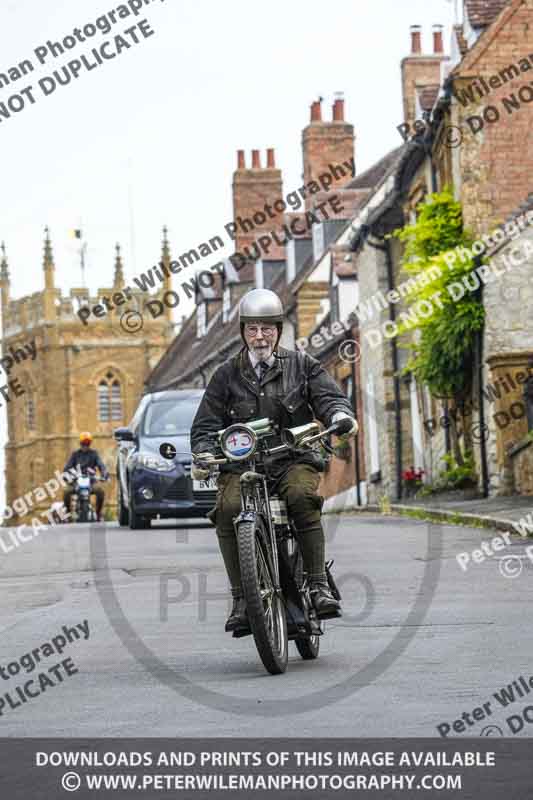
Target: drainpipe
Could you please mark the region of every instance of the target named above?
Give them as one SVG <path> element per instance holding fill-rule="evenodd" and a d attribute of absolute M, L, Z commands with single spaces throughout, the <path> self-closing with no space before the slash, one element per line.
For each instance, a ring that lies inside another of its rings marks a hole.
<path fill-rule="evenodd" d="M 393 375 L 395 426 L 396 472 L 397 500 L 401 500 L 402 496 L 402 446 L 400 381 L 398 373 L 399 365 L 397 344 L 395 338 L 391 338 L 391 348 Z M 388 291 L 394 290 L 394 279 L 391 253 L 389 240 L 385 240 L 385 246 L 380 246 L 372 243 L 368 237 L 369 230 L 366 236 L 366 241 L 371 247 L 384 253 L 386 259 Z M 394 304 L 389 302 L 389 318 L 391 322 L 395 322 L 396 316 Z"/>
<path fill-rule="evenodd" d="M 362 505 L 360 485 L 360 468 L 359 451 L 358 438 L 354 437 L 354 451 L 355 473 L 357 505 L 360 508 Z M 352 405 L 354 413 L 354 417 L 357 421 L 358 416 L 357 399 L 356 363 L 353 360 L 352 365 Z"/>

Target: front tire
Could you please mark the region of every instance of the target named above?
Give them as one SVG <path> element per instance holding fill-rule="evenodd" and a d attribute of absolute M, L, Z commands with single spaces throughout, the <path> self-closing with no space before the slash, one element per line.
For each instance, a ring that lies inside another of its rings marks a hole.
<path fill-rule="evenodd" d="M 78 515 L 78 522 L 83 523 L 87 523 L 89 518 L 89 501 L 86 499 L 82 499 L 79 504 Z"/>
<path fill-rule="evenodd" d="M 271 574 L 266 532 L 263 521 L 259 516 L 252 521 L 243 521 L 238 524 L 237 535 L 242 585 L 250 625 L 261 661 L 270 674 L 281 674 L 286 671 L 288 659 L 288 640 L 285 608 L 282 596 L 274 592 L 273 579 Z"/>
<path fill-rule="evenodd" d="M 124 504 L 122 494 L 122 489 L 120 483 L 120 478 L 121 477 L 117 476 L 118 492 L 118 517 L 119 525 L 123 527 L 128 526 L 129 522 L 129 511 Z"/>

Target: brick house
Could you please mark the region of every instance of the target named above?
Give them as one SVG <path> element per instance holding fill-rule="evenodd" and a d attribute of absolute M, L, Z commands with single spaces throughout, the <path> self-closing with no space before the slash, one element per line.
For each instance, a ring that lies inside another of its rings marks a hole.
<path fill-rule="evenodd" d="M 387 301 L 386 293 L 401 287 L 406 278 L 401 271 L 402 247 L 385 237 L 395 228 L 416 220 L 417 206 L 430 193 L 451 185 L 456 199 L 461 201 L 466 224 L 477 237 L 492 231 L 496 225 L 507 224 L 530 208 L 531 168 L 533 159 L 532 90 L 527 87 L 533 57 L 527 57 L 527 31 L 533 20 L 533 3 L 464 0 L 464 25 L 453 27 L 450 57 L 444 56 L 441 29 L 434 27 L 434 53 L 429 57 L 421 53 L 420 27 L 411 28 L 411 54 L 401 62 L 405 120 L 412 135 L 386 177 L 362 206 L 352 225 L 354 233 L 349 244 L 354 254 L 359 288 L 358 318 L 361 347 L 361 377 L 364 393 L 366 468 L 370 500 L 376 502 L 383 496 L 402 498 L 401 472 L 412 464 L 424 469 L 431 482 L 442 468 L 442 455 L 451 449 L 447 404 L 430 397 L 427 389 L 401 373 L 406 357 L 401 345 L 413 337 L 387 337 L 383 332 L 405 308 L 401 301 Z M 473 370 L 473 430 L 482 431 L 473 442 L 480 489 L 484 494 L 533 491 L 531 444 L 527 439 L 528 419 L 520 382 L 505 393 L 508 410 L 512 405 L 516 418 L 497 404 L 496 409 L 509 414 L 509 423 L 501 430 L 486 407 L 486 384 L 504 386 L 507 374 L 518 373 L 523 382 L 527 376 L 527 365 L 533 353 L 530 316 L 526 309 L 531 302 L 530 278 L 533 259 L 529 256 L 506 281 L 481 287 L 486 317 L 484 331 L 477 344 L 477 361 Z M 486 256 L 505 256 L 521 245 L 528 251 L 529 229 L 512 240 L 506 235 Z M 499 120 L 491 107 L 500 109 Z M 423 120 L 416 130 L 414 120 Z"/>

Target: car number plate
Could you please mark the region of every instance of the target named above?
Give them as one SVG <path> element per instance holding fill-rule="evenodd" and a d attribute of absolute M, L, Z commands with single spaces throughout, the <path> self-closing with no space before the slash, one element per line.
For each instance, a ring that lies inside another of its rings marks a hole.
<path fill-rule="evenodd" d="M 216 490 L 217 486 L 216 482 L 216 478 L 212 477 L 211 478 L 199 480 L 197 479 L 193 479 L 193 491 L 211 491 Z"/>

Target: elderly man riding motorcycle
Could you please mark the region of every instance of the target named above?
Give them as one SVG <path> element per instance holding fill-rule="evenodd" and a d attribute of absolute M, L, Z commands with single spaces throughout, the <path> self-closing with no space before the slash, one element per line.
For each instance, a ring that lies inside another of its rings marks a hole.
<path fill-rule="evenodd" d="M 191 451 L 202 460 L 212 460 L 212 440 L 206 436 L 235 423 L 269 417 L 280 429 L 302 425 L 318 419 L 326 428 L 347 416 L 354 421 L 351 429 L 341 439 L 357 435 L 358 428 L 350 403 L 333 379 L 314 358 L 304 353 L 288 350 L 279 346 L 283 323 L 283 308 L 279 297 L 268 289 L 253 289 L 242 298 L 239 308 L 240 328 L 245 347 L 216 370 L 210 380 L 193 422 L 191 433 Z M 286 502 L 295 527 L 311 589 L 311 597 L 318 616 L 326 616 L 339 611 L 340 605 L 331 593 L 325 570 L 325 539 L 321 521 L 323 498 L 316 493 L 325 462 L 315 453 L 303 450 L 271 457 L 269 472 L 276 491 Z M 219 545 L 231 587 L 233 607 L 225 628 L 227 632 L 248 624 L 241 583 L 238 550 L 233 520 L 240 512 L 240 474 L 245 467 L 234 463 L 220 466 L 216 507 L 208 516 L 216 525 Z M 208 470 L 193 467 L 192 476 L 199 479 L 207 478 Z"/>

